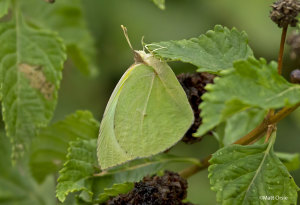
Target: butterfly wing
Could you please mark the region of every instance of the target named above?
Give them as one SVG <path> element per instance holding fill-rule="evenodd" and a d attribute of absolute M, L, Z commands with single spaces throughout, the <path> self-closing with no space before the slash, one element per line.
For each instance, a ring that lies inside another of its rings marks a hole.
<path fill-rule="evenodd" d="M 104 117 L 109 117 L 109 123 L 102 123 L 101 129 L 108 129 L 107 133 L 102 130 L 99 137 L 98 156 L 101 167 L 104 169 L 120 164 L 133 159 L 151 156 L 164 151 L 172 146 L 182 138 L 193 122 L 193 112 L 190 106 L 185 93 L 172 70 L 168 65 L 153 58 L 153 62 L 151 63 L 136 65 L 130 72 L 128 76 L 121 86 L 117 86 L 118 90 L 117 94 L 111 96 L 115 99 L 109 105 L 111 108 L 109 114 Z"/>

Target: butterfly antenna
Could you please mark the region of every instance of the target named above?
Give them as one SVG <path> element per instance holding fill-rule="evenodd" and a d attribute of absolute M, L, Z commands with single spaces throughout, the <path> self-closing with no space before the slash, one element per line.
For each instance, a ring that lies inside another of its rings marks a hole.
<path fill-rule="evenodd" d="M 124 33 L 124 35 L 128 43 L 128 44 L 132 51 L 134 51 L 134 50 L 129 39 L 128 34 L 127 28 L 125 26 L 121 25 L 121 27 Z"/>
<path fill-rule="evenodd" d="M 127 28 L 125 26 L 121 25 L 121 27 L 124 33 L 124 35 L 129 45 L 129 46 L 131 49 L 134 55 L 135 64 L 136 63 L 144 63 L 144 60 L 143 59 L 138 52 L 134 50 L 129 39 L 128 34 Z"/>

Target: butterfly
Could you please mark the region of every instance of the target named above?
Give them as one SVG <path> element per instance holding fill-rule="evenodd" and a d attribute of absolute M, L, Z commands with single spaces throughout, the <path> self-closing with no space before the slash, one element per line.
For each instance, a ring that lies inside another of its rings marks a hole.
<path fill-rule="evenodd" d="M 118 165 L 137 158 L 145 158 L 157 154 L 166 150 L 178 142 L 184 135 L 193 123 L 194 117 L 192 109 L 185 93 L 172 70 L 166 62 L 156 58 L 153 54 L 142 51 L 136 51 L 132 49 L 135 57 L 135 63 L 124 73 L 113 92 L 106 107 L 100 127 L 100 131 L 98 139 L 97 154 L 99 163 L 102 170 Z M 126 28 L 122 27 L 130 47 L 132 48 L 128 37 Z"/>

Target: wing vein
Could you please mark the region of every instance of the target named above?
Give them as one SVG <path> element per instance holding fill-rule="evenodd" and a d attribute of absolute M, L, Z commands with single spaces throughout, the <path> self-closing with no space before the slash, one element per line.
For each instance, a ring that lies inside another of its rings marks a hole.
<path fill-rule="evenodd" d="M 141 126 L 140 130 L 141 128 L 140 132 L 140 136 L 143 136 L 143 125 L 146 114 L 146 112 L 148 105 L 151 93 L 152 93 L 154 81 L 156 75 L 154 72 L 153 74 L 150 87 L 148 91 L 147 100 L 146 98 L 145 104 L 143 110 L 141 114 L 141 121 L 140 126 Z M 142 139 L 147 140 L 146 138 L 142 138 Z M 145 144 L 146 146 L 146 143 L 143 143 L 145 147 Z M 144 151 L 145 149 L 145 148 L 144 146 L 143 149 Z"/>

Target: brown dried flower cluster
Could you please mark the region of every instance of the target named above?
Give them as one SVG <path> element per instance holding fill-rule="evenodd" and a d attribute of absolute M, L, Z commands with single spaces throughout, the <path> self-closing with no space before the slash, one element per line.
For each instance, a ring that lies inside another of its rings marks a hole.
<path fill-rule="evenodd" d="M 193 137 L 192 134 L 196 132 L 202 122 L 202 118 L 200 116 L 200 111 L 199 106 L 202 101 L 201 96 L 206 92 L 205 87 L 207 84 L 212 83 L 215 76 L 215 75 L 210 74 L 206 73 L 184 73 L 177 76 L 177 77 L 187 96 L 190 104 L 194 112 L 194 119 L 195 117 L 194 123 L 191 127 L 186 133 L 182 140 L 184 142 L 190 144 L 192 144 L 196 142 L 201 141 L 202 137 Z"/>
<path fill-rule="evenodd" d="M 127 194 L 123 194 L 109 200 L 105 205 L 191 205 L 193 204 L 181 202 L 186 198 L 187 194 L 187 181 L 179 176 L 177 173 L 166 171 L 164 175 L 160 176 L 144 177 L 143 181 L 136 183 L 133 190 Z"/>
<path fill-rule="evenodd" d="M 298 21 L 296 18 L 297 17 L 299 12 L 300 12 L 300 4 L 298 0 L 279 0 L 271 5 L 272 9 L 270 14 L 270 18 L 280 27 L 286 27 L 289 25 L 293 27 L 295 27 Z"/>

